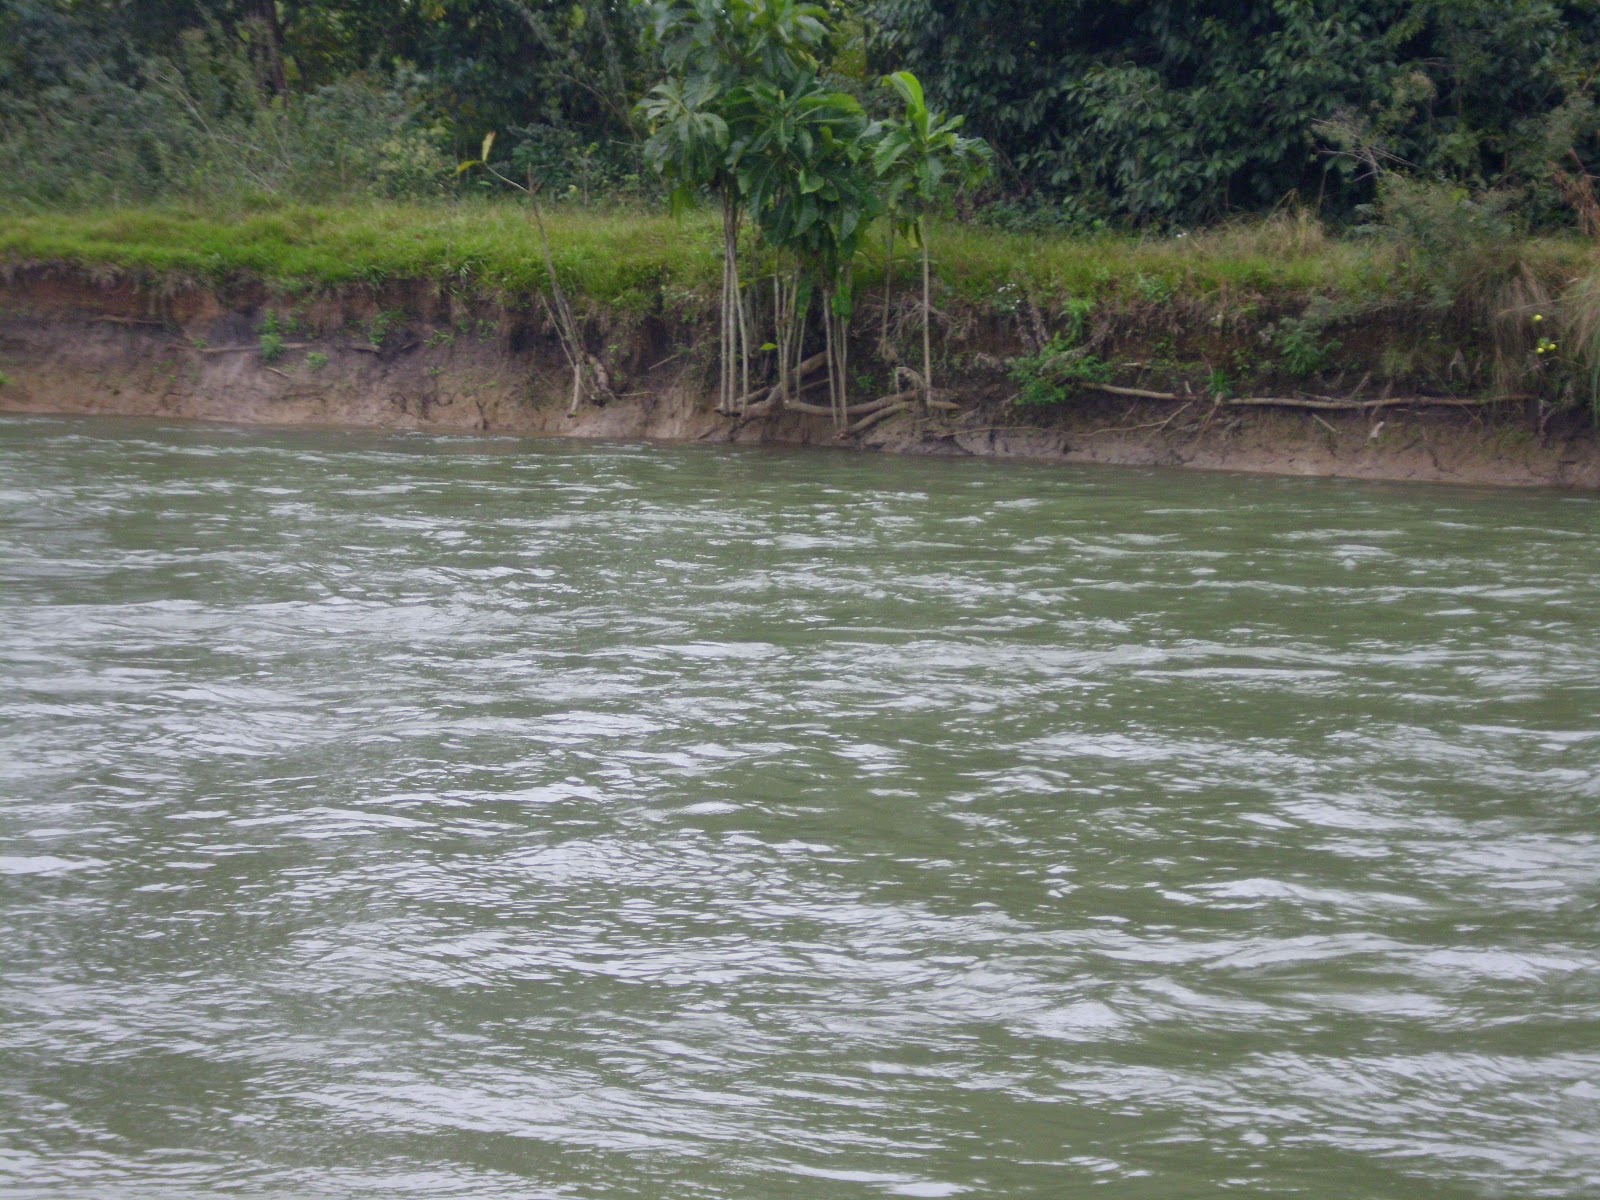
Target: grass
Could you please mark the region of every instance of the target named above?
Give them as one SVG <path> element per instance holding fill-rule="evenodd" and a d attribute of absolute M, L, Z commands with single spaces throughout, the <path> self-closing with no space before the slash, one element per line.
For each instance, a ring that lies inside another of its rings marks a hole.
<path fill-rule="evenodd" d="M 421 279 L 491 294 L 527 293 L 546 285 L 537 232 L 525 209 L 501 201 L 433 205 L 369 204 L 285 207 L 229 214 L 182 207 L 137 208 L 14 217 L 0 227 L 0 260 L 64 262 L 88 267 L 113 266 L 152 276 L 180 275 L 214 283 L 247 276 L 289 289 Z M 1177 296 L 1316 294 L 1353 297 L 1381 294 L 1396 283 L 1396 257 L 1383 245 L 1329 239 L 1315 223 L 1288 218 L 1244 223 L 1186 237 L 1024 235 L 950 222 L 934 226 L 929 244 L 941 286 L 966 302 L 993 307 L 1022 294 L 1052 306 L 1075 296 L 1159 302 Z M 719 278 L 719 231 L 709 213 L 680 218 L 626 211 L 600 212 L 557 208 L 546 216 L 553 257 L 564 284 L 597 306 L 628 311 L 650 310 L 663 298 L 712 295 Z M 869 237 L 857 281 L 868 288 L 883 278 L 883 243 Z M 896 249 L 896 274 L 910 284 L 916 276 L 915 252 L 903 243 Z"/>
<path fill-rule="evenodd" d="M 217 284 L 245 276 L 289 290 L 422 279 L 489 294 L 527 293 L 545 287 L 545 272 L 536 229 L 525 211 L 507 204 L 288 206 L 270 211 L 221 214 L 182 208 L 143 208 L 12 218 L 0 231 L 0 260 L 63 262 L 85 267 L 112 266 L 152 276 L 183 276 Z M 560 210 L 547 216 L 553 260 L 563 280 L 596 305 L 621 310 L 647 309 L 666 291 L 698 292 L 713 287 L 719 277 L 719 243 L 709 218 L 678 222 L 664 216 Z"/>

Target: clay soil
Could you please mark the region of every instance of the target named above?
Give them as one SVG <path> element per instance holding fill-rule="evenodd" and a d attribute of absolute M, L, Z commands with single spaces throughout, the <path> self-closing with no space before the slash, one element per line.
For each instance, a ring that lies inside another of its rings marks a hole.
<path fill-rule="evenodd" d="M 882 452 L 991 457 L 1474 484 L 1600 489 L 1600 438 L 1581 420 L 1523 409 L 1428 407 L 1315 412 L 1285 408 L 1229 409 L 1203 398 L 1163 401 L 1092 395 L 1050 410 L 1016 409 L 1002 368 L 971 370 L 951 388 L 960 410 L 927 417 L 907 411 L 841 441 L 826 417 L 791 413 L 744 422 L 715 413 L 706 382 L 715 372 L 693 348 L 646 324 L 624 338 L 613 364 L 616 400 L 567 415 L 569 375 L 555 339 L 531 318 L 466 312 L 421 287 L 382 296 L 354 294 L 303 304 L 295 327 L 281 332 L 282 352 L 263 354 L 259 332 L 265 297 L 246 288 L 224 298 L 209 289 L 175 289 L 158 296 L 127 281 L 95 281 L 62 269 L 16 272 L 0 290 L 0 412 L 141 416 L 283 426 L 337 426 L 616 439 L 841 445 Z"/>

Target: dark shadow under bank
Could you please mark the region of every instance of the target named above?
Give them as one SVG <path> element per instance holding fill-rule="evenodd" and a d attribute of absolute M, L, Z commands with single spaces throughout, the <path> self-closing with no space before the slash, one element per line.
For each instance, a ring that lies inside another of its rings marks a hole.
<path fill-rule="evenodd" d="M 295 326 L 268 343 L 259 332 L 269 296 L 248 285 L 223 296 L 208 288 L 174 287 L 160 292 L 126 279 L 95 280 L 67 267 L 16 271 L 0 290 L 0 412 L 148 416 L 282 426 L 338 426 L 619 439 L 836 446 L 896 453 L 1248 471 L 1286 475 L 1600 489 L 1600 441 L 1589 424 L 1571 415 L 1553 419 L 1521 405 L 1480 408 L 1427 407 L 1310 411 L 1285 408 L 1228 408 L 1203 397 L 1164 400 L 1085 393 L 1069 405 L 1019 410 L 1001 359 L 982 355 L 951 383 L 960 411 L 924 416 L 908 411 L 841 439 L 827 417 L 794 413 L 744 422 L 715 413 L 706 385 L 707 369 L 678 334 L 647 322 L 616 334 L 617 400 L 567 416 L 569 375 L 555 339 L 524 313 L 463 313 L 460 302 L 426 288 L 329 296 L 299 303 Z"/>

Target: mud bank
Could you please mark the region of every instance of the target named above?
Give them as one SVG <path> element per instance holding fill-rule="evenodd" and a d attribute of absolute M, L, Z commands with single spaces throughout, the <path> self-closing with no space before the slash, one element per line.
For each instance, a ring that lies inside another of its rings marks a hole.
<path fill-rule="evenodd" d="M 153 289 L 129 279 L 89 279 L 71 269 L 41 268 L 15 272 L 0 289 L 0 412 L 142 416 L 285 426 L 338 426 L 597 438 L 845 446 L 886 452 L 1250 471 L 1290 475 L 1600 489 L 1600 440 L 1584 421 L 1520 406 L 1376 408 L 1345 411 L 1223 407 L 1202 396 L 1171 401 L 1093 394 L 1047 410 L 1016 408 L 1002 359 L 977 353 L 950 381 L 961 410 L 932 416 L 903 413 L 842 439 L 825 416 L 790 413 L 744 422 L 717 414 L 708 395 L 709 368 L 692 332 L 649 320 L 628 325 L 608 347 L 616 401 L 567 414 L 569 375 L 556 340 L 531 313 L 473 308 L 423 285 L 300 300 L 285 323 L 265 321 L 275 299 L 248 285 L 224 295 L 205 287 Z"/>

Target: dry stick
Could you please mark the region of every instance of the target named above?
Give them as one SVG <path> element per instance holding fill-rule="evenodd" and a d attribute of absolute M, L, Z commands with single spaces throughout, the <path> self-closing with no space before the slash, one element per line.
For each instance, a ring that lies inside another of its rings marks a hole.
<path fill-rule="evenodd" d="M 1190 401 L 1170 415 L 1165 420 L 1129 426 L 1111 427 L 1099 429 L 1088 432 L 1083 436 L 1090 437 L 1111 433 L 1130 432 L 1148 429 L 1164 430 L 1175 418 L 1194 405 L 1194 401 Z"/>
<path fill-rule="evenodd" d="M 555 309 L 552 313 L 565 354 L 573 369 L 573 396 L 567 412 L 568 418 L 575 417 L 583 396 L 583 349 L 574 318 L 558 280 L 541 212 L 537 202 L 537 190 L 530 172 L 528 185 L 515 182 L 485 163 L 485 169 L 502 181 L 526 193 L 529 197 L 530 209 L 538 231 L 547 274 L 555 301 Z M 546 302 L 547 312 L 551 306 Z"/>
<path fill-rule="evenodd" d="M 556 327 L 564 356 L 572 367 L 574 372 L 573 397 L 567 412 L 569 418 L 575 416 L 577 408 L 581 400 L 581 365 L 568 342 L 568 337 L 556 312 L 543 294 L 539 293 L 540 303 L 552 325 Z"/>
<path fill-rule="evenodd" d="M 1176 393 L 1162 392 L 1106 384 L 1090 383 L 1083 384 L 1087 389 L 1114 395 L 1157 400 L 1177 400 L 1181 398 Z"/>

